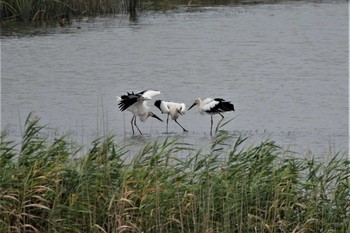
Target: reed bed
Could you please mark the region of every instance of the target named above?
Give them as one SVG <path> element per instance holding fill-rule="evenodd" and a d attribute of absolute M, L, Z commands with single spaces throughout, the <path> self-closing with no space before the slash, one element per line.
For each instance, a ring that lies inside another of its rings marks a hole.
<path fill-rule="evenodd" d="M 282 0 L 209 0 L 126 0 L 0 0 L 0 21 L 11 21 L 30 22 L 56 20 L 69 20 L 70 18 L 93 17 L 101 15 L 128 13 L 131 19 L 135 18 L 138 12 L 145 10 L 165 11 L 173 8 L 178 5 L 192 7 L 215 5 L 240 4 L 249 4 L 274 3 Z"/>
<path fill-rule="evenodd" d="M 350 232 L 350 170 L 348 160 L 339 158 L 337 154 L 327 163 L 320 162 L 315 159 L 302 159 L 289 156 L 277 145 L 272 141 L 264 141 L 259 144 L 248 147 L 242 146 L 246 138 L 229 136 L 226 131 L 219 131 L 213 141 L 210 149 L 204 151 L 170 138 L 148 144 L 128 163 L 124 162 L 126 149 L 115 143 L 112 136 L 94 140 L 85 155 L 77 157 L 79 149 L 64 137 L 51 138 L 40 133 L 46 128 L 39 125 L 38 119 L 28 116 L 25 125 L 25 130 L 21 144 L 17 146 L 9 140 L 5 132 L 1 134 L 0 151 L 0 232 L 248 232 Z"/>
<path fill-rule="evenodd" d="M 31 22 L 38 21 L 59 20 L 87 16 L 93 17 L 98 15 L 102 15 L 120 13 L 125 13 L 133 10 L 136 11 L 136 6 L 140 10 L 142 5 L 138 0 L 0 0 L 0 21 L 18 21 Z M 134 7 L 130 9 L 130 5 Z"/>

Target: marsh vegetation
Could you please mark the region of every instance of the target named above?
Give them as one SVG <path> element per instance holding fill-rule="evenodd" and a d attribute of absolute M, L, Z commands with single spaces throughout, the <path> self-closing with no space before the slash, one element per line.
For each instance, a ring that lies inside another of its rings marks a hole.
<path fill-rule="evenodd" d="M 350 228 L 350 162 L 335 155 L 326 163 L 312 159 L 295 158 L 291 152 L 286 152 L 272 141 L 262 141 L 259 145 L 243 146 L 245 138 L 229 136 L 227 132 L 218 130 L 208 151 L 197 149 L 192 145 L 181 143 L 175 139 L 169 138 L 162 141 L 155 139 L 132 157 L 131 162 L 125 162 L 127 148 L 120 147 L 111 135 L 93 141 L 88 151 L 83 156 L 77 156 L 79 148 L 64 136 L 50 137 L 40 133 L 46 128 L 40 125 L 37 118 L 30 116 L 26 119 L 24 135 L 19 146 L 7 139 L 6 132 L 2 132 L 0 146 L 0 232 L 348 232 Z"/>
<path fill-rule="evenodd" d="M 58 0 L 0 0 L 0 21 L 20 21 L 29 22 L 53 20 L 58 20 L 85 17 L 92 17 L 100 15 L 129 13 L 131 17 L 136 17 L 136 13 L 145 10 L 159 10 L 164 11 L 172 8 L 178 5 L 184 5 L 189 7 L 194 6 L 219 5 L 228 4 L 255 4 L 267 1 L 253 0 L 226 0 L 214 1 L 208 0 L 204 1 L 194 0 L 176 0 L 172 1 L 164 0 L 160 1 L 150 0 L 147 1 L 133 0 Z M 269 2 L 276 2 L 276 0 L 272 0 Z"/>

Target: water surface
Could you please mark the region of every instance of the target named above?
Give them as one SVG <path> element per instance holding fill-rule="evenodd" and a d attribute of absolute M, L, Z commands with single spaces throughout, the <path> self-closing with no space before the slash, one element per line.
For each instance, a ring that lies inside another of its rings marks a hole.
<path fill-rule="evenodd" d="M 138 91 L 146 89 L 156 89 L 162 92 L 159 99 L 183 102 L 189 107 L 197 97 L 220 97 L 233 102 L 237 111 L 225 115 L 227 119 L 235 118 L 223 128 L 234 135 L 243 134 L 249 136 L 252 144 L 267 139 L 275 140 L 279 144 L 304 156 L 311 152 L 320 157 L 341 151 L 348 153 L 348 2 L 325 3 L 293 2 L 277 4 L 207 7 L 188 10 L 184 7 L 167 13 L 145 12 L 134 22 L 129 21 L 127 15 L 80 20 L 61 28 L 56 25 L 2 28 L 1 37 L 1 128 L 10 130 L 10 137 L 17 138 L 21 136 L 25 119 L 30 111 L 40 117 L 42 124 L 47 124 L 61 134 L 68 134 L 81 144 L 87 144 L 98 135 L 115 134 L 116 140 L 125 145 L 142 145 L 149 140 L 165 138 L 165 124 L 152 119 L 138 125 L 144 133 L 146 137 L 132 137 L 130 125 L 131 116 L 130 112 L 122 113 L 116 107 L 115 96 L 124 94 L 128 91 Z M 183 141 L 201 146 L 211 141 L 209 134 L 210 117 L 200 115 L 193 109 L 178 121 L 191 132 L 183 135 L 181 130 L 174 122 L 170 122 L 169 130 Z M 150 101 L 150 105 L 156 113 L 160 114 Z M 214 117 L 215 123 L 221 117 Z M 167 116 L 161 115 L 164 121 Z"/>

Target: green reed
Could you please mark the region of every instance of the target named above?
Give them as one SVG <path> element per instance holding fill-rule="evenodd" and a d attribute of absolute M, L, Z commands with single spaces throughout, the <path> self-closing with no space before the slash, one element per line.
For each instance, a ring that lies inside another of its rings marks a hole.
<path fill-rule="evenodd" d="M 348 232 L 350 228 L 350 173 L 349 162 L 335 155 L 329 162 L 323 163 L 313 159 L 296 158 L 286 152 L 272 141 L 264 141 L 259 144 L 248 147 L 244 146 L 246 138 L 239 136 L 234 138 L 224 131 L 218 131 L 209 150 L 196 149 L 192 146 L 170 138 L 160 141 L 156 140 L 144 146 L 129 163 L 124 162 L 127 148 L 120 147 L 110 136 L 94 140 L 89 149 L 83 156 L 76 156 L 80 149 L 63 137 L 51 138 L 43 133 L 46 127 L 39 125 L 39 120 L 29 115 L 25 124 L 25 130 L 21 144 L 17 145 L 8 140 L 7 132 L 2 132 L 0 146 L 0 232 Z"/>

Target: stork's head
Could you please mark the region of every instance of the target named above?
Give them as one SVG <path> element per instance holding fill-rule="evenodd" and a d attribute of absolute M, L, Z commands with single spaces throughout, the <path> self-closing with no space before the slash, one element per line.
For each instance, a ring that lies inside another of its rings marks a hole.
<path fill-rule="evenodd" d="M 151 117 L 150 116 L 157 119 L 162 122 L 164 121 L 161 119 L 156 115 L 152 112 L 150 112 L 152 111 L 148 112 L 147 117 Z"/>
<path fill-rule="evenodd" d="M 196 105 L 199 105 L 201 100 L 199 99 L 201 98 L 197 98 L 194 103 L 190 106 L 188 110 L 189 110 Z"/>

